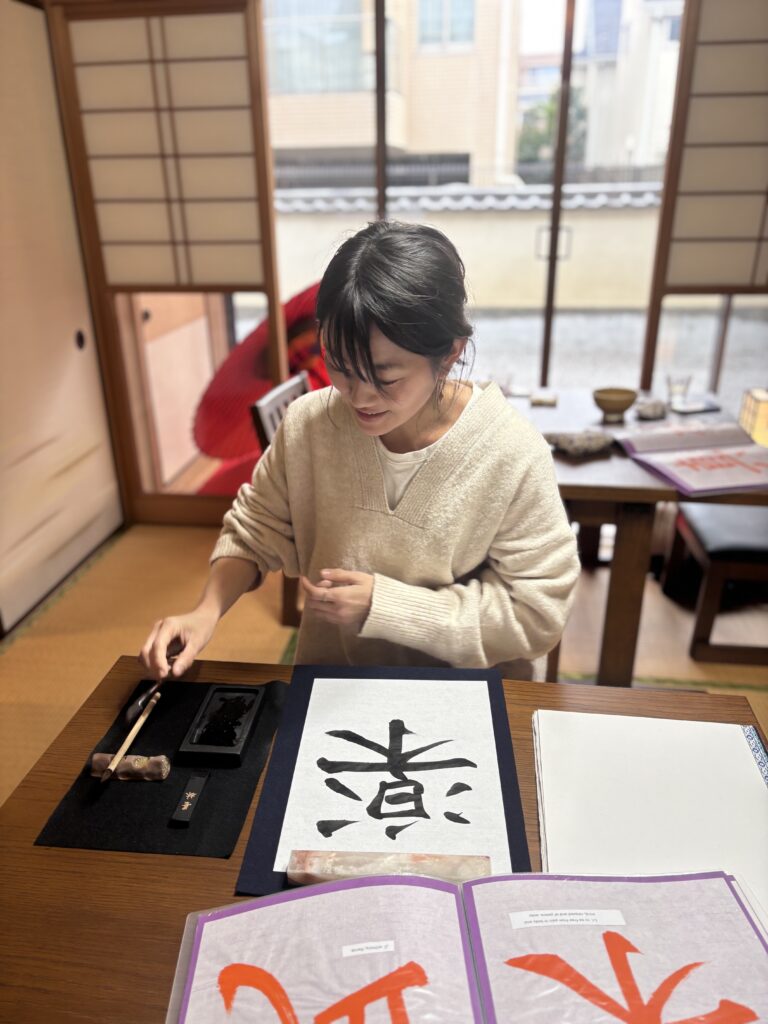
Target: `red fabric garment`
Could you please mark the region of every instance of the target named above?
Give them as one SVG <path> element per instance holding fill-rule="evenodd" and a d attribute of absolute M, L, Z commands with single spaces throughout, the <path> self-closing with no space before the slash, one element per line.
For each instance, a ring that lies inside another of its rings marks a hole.
<path fill-rule="evenodd" d="M 193 435 L 198 449 L 205 454 L 222 459 L 240 459 L 247 455 L 259 456 L 260 450 L 252 422 L 251 405 L 273 387 L 267 369 L 268 322 L 265 318 L 239 345 L 233 349 L 217 371 L 201 399 L 194 418 Z M 322 388 L 330 383 L 321 355 L 315 323 L 315 305 L 319 284 L 314 284 L 289 300 L 283 307 L 288 341 L 288 361 L 291 374 L 307 369 L 311 388 Z M 210 493 L 204 489 L 198 493 Z"/>

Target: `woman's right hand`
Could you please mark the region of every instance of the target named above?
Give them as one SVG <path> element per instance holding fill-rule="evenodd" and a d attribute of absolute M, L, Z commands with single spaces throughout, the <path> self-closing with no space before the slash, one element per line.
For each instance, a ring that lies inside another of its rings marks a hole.
<path fill-rule="evenodd" d="M 140 653 L 139 660 L 153 677 L 159 681 L 169 676 L 178 677 L 190 667 L 198 653 L 204 648 L 211 638 L 219 617 L 209 610 L 197 609 L 192 612 L 178 616 L 172 616 L 156 621 Z M 175 659 L 171 664 L 168 655 L 172 656 L 177 652 Z"/>

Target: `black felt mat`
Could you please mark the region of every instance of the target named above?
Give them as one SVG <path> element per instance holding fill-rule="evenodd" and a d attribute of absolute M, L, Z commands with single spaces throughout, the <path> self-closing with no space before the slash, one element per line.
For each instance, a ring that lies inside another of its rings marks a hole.
<path fill-rule="evenodd" d="M 111 780 L 105 784 L 90 776 L 87 764 L 57 807 L 36 840 L 34 845 L 214 857 L 230 857 L 238 838 L 269 749 L 287 687 L 278 681 L 268 683 L 254 732 L 245 751 L 242 765 L 234 768 L 209 768 L 210 775 L 188 828 L 170 827 L 168 823 L 196 767 L 174 764 L 174 756 L 209 688 L 204 685 L 174 681 L 162 687 L 162 697 L 129 750 L 130 754 L 167 755 L 173 766 L 167 779 L 155 782 Z M 127 733 L 123 708 L 104 737 L 96 744 L 95 751 L 115 752 Z M 151 684 L 144 680 L 129 698 L 126 707 Z"/>

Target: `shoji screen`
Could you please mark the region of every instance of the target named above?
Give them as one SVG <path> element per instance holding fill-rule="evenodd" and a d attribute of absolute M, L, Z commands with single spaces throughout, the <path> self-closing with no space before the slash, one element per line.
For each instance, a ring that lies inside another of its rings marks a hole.
<path fill-rule="evenodd" d="M 106 278 L 110 286 L 134 287 L 152 285 L 208 287 L 240 285 L 251 290 L 263 283 L 264 276 L 244 13 L 230 13 L 71 21 L 69 27 L 80 114 Z"/>
<path fill-rule="evenodd" d="M 755 294 L 768 292 L 768 0 L 686 0 L 677 88 L 649 307 L 641 387 L 650 388 L 663 296 L 674 293 Z"/>
<path fill-rule="evenodd" d="M 186 292 L 205 297 L 241 291 L 264 293 L 268 301 L 267 374 L 275 384 L 287 377 L 285 330 L 277 283 L 270 144 L 268 136 L 261 0 L 45 0 L 59 104 L 118 471 L 126 497 L 128 521 L 211 523 L 219 521 L 224 500 L 204 494 L 150 490 L 142 473 L 142 439 L 148 430 L 136 425 L 171 410 L 157 407 L 155 381 L 147 379 L 149 362 L 134 367 L 123 308 L 141 294 Z M 184 417 L 194 413 L 196 395 L 192 393 L 185 376 Z M 196 349 L 178 357 L 183 369 L 195 358 Z M 193 430 L 187 418 L 176 431 Z"/>
<path fill-rule="evenodd" d="M 666 283 L 667 287 L 714 286 L 722 289 L 766 286 L 768 282 L 768 221 L 765 214 L 768 191 L 768 4 L 763 0 L 705 0 L 701 4 L 682 147 L 682 158 L 674 205 Z"/>

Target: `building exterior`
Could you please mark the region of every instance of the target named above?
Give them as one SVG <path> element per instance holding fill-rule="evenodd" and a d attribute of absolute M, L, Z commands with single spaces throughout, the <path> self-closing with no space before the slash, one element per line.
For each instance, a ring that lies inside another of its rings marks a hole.
<path fill-rule="evenodd" d="M 587 113 L 586 168 L 625 168 L 627 180 L 644 176 L 638 169 L 647 168 L 651 177 L 661 180 L 667 150 L 678 60 L 680 24 L 684 0 L 590 0 L 584 50 L 576 59 L 578 79 Z"/>
<path fill-rule="evenodd" d="M 475 0 L 391 0 L 387 5 L 387 139 L 390 157 L 389 177 L 392 184 L 408 185 L 465 182 L 480 185 L 508 181 L 514 169 L 518 56 L 518 0 L 480 3 Z M 375 118 L 374 113 L 375 44 L 373 0 L 270 0 L 264 7 L 270 95 L 270 126 L 279 187 L 372 186 L 374 179 Z"/>

